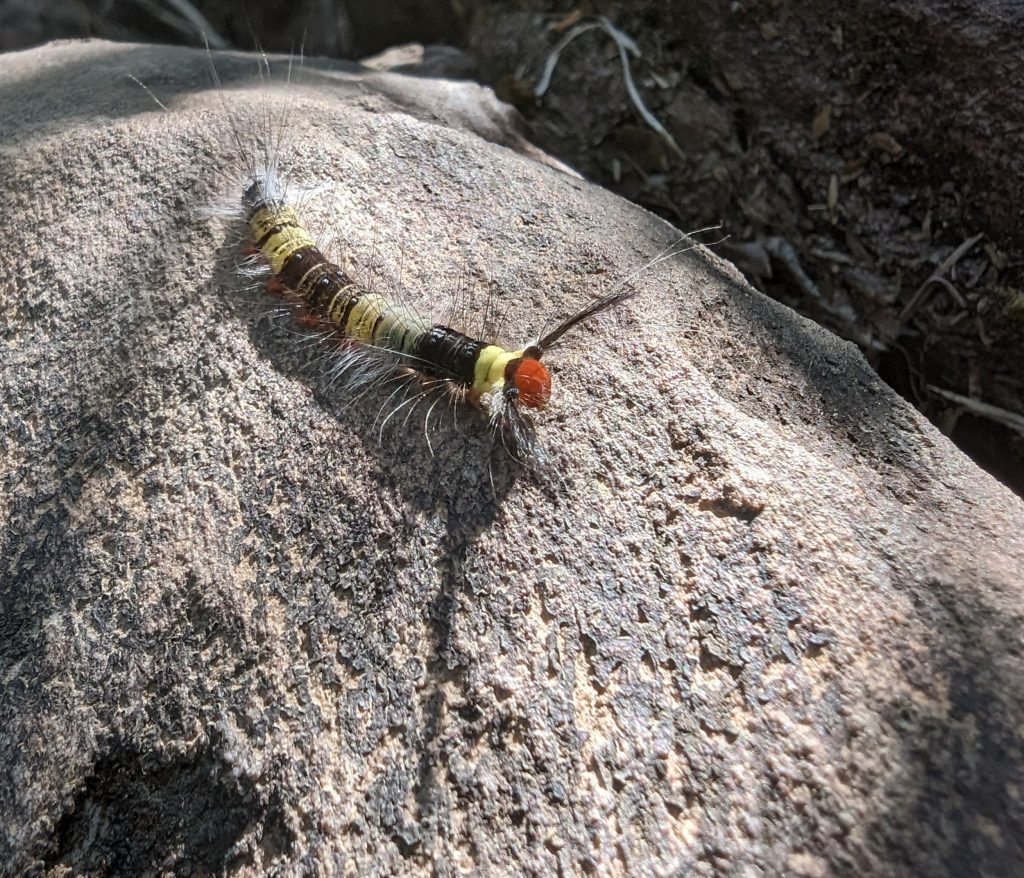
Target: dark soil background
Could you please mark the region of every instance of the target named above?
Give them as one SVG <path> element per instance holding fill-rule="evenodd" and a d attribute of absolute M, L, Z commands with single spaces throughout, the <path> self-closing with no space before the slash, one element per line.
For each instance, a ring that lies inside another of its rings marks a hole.
<path fill-rule="evenodd" d="M 446 43 L 459 48 L 418 72 L 477 77 L 523 113 L 533 141 L 592 179 L 666 217 L 685 231 L 720 223 L 729 238 L 716 249 L 738 265 L 756 286 L 859 345 L 878 372 L 986 469 L 1024 494 L 1024 352 L 1024 158 L 1019 147 L 1024 128 L 1024 6 L 1012 0 L 707 0 L 619 3 L 315 0 L 270 3 L 186 0 L 6 0 L 0 3 L 0 49 L 11 50 L 66 36 L 202 44 L 204 32 L 212 47 L 231 46 L 361 59 L 403 42 Z M 628 91 L 616 33 L 640 52 L 628 59 L 636 94 L 665 131 L 663 136 L 646 123 Z M 543 97 L 534 94 L 552 51 L 569 37 Z M 580 30 L 607 15 L 609 27 Z"/>

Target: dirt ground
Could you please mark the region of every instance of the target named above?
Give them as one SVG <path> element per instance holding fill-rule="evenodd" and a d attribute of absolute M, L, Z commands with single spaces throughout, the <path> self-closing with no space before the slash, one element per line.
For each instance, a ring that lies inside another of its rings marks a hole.
<path fill-rule="evenodd" d="M 534 142 L 600 183 L 664 216 L 685 230 L 721 224 L 719 252 L 734 261 L 757 287 L 858 344 L 877 371 L 984 467 L 1024 494 L 1024 357 L 1020 343 L 1024 319 L 1024 173 L 1017 145 L 1024 122 L 1024 65 L 1017 50 L 1024 37 L 1024 12 L 1009 0 L 913 0 L 899 5 L 876 0 L 637 3 L 362 2 L 314 2 L 236 13 L 229 2 L 196 4 L 226 44 L 287 50 L 304 39 L 307 53 L 360 57 L 405 40 L 452 42 L 465 52 L 458 69 L 491 84 L 522 112 Z M 0 47 L 11 48 L 55 36 L 84 35 L 196 43 L 195 25 L 130 4 L 14 3 L 0 20 Z M 566 40 L 543 95 L 536 94 L 553 52 Z M 628 91 L 622 55 L 627 56 L 635 97 Z"/>

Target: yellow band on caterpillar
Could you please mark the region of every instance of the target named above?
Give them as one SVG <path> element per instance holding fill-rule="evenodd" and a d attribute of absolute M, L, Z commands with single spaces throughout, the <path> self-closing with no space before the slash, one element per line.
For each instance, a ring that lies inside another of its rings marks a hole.
<path fill-rule="evenodd" d="M 405 353 L 411 353 L 419 339 L 429 328 L 425 321 L 405 307 L 391 304 L 384 310 L 374 334 L 374 344 Z"/>
<path fill-rule="evenodd" d="M 373 343 L 373 331 L 379 317 L 388 306 L 387 301 L 380 295 L 373 293 L 366 293 L 360 297 L 351 310 L 343 330 L 348 337 L 367 343 Z"/>
<path fill-rule="evenodd" d="M 255 210 L 249 220 L 249 226 L 257 247 L 270 264 L 271 271 L 276 274 L 280 273 L 285 262 L 291 255 L 302 248 L 315 246 L 315 242 L 302 225 L 297 214 L 292 208 L 281 205 L 265 205 Z"/>
<path fill-rule="evenodd" d="M 490 392 L 504 383 L 504 377 L 507 365 L 512 360 L 523 356 L 523 351 L 508 351 L 498 345 L 488 345 L 479 351 L 474 370 L 473 390 L 482 395 Z"/>

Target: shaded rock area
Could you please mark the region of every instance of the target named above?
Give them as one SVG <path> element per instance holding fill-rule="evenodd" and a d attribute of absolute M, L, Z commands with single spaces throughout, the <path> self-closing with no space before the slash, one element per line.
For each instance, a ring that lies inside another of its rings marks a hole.
<path fill-rule="evenodd" d="M 527 153 L 483 91 L 348 65 L 315 65 L 286 93 L 260 85 L 252 58 L 217 55 L 224 91 L 209 89 L 203 51 L 87 42 L 0 56 L 0 186 L 6 194 L 0 267 L 0 680 L 0 858 L 7 874 L 385 874 L 1014 875 L 1023 871 L 1024 506 L 882 382 L 855 347 L 752 289 L 735 268 L 702 248 L 641 271 L 638 298 L 584 330 L 553 361 L 556 399 L 539 424 L 558 474 L 544 482 L 503 459 L 475 414 L 382 423 L 388 388 L 352 400 L 324 379 L 320 352 L 233 272 L 237 238 L 195 208 L 238 197 L 237 134 L 247 119 L 287 120 L 285 163 L 306 193 L 309 222 L 370 275 L 442 307 L 453 277 L 472 305 L 493 298 L 513 335 L 528 335 L 646 265 L 679 237 L 662 219 Z M 160 110 L 129 73 L 167 105 Z"/>

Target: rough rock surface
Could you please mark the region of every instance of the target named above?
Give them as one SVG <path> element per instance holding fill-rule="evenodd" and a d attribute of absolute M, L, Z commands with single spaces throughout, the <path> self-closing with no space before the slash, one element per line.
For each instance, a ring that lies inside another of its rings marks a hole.
<path fill-rule="evenodd" d="M 668 260 L 636 278 L 643 295 L 579 335 L 555 364 L 556 402 L 540 426 L 562 477 L 544 484 L 493 454 L 474 414 L 436 421 L 428 446 L 420 417 L 380 427 L 387 391 L 351 401 L 324 383 L 316 358 L 258 292 L 239 290 L 228 265 L 231 234 L 191 208 L 231 194 L 231 111 L 288 109 L 296 177 L 334 183 L 311 191 L 311 212 L 364 256 L 376 239 L 384 274 L 437 297 L 453 272 L 499 300 L 524 333 L 594 296 L 659 253 L 677 234 L 658 219 L 597 188 L 481 138 L 450 109 L 454 85 L 332 66 L 286 97 L 241 81 L 253 62 L 218 57 L 226 93 L 206 87 L 202 52 L 97 43 L 57 45 L 0 58 L 0 119 L 2 398 L 0 402 L 0 859 L 9 874 L 404 874 L 1013 875 L 1023 870 L 1024 507 L 880 382 L 853 347 L 750 289 L 732 267 L 703 250 Z M 127 74 L 140 78 L 170 109 L 161 111 Z"/>

